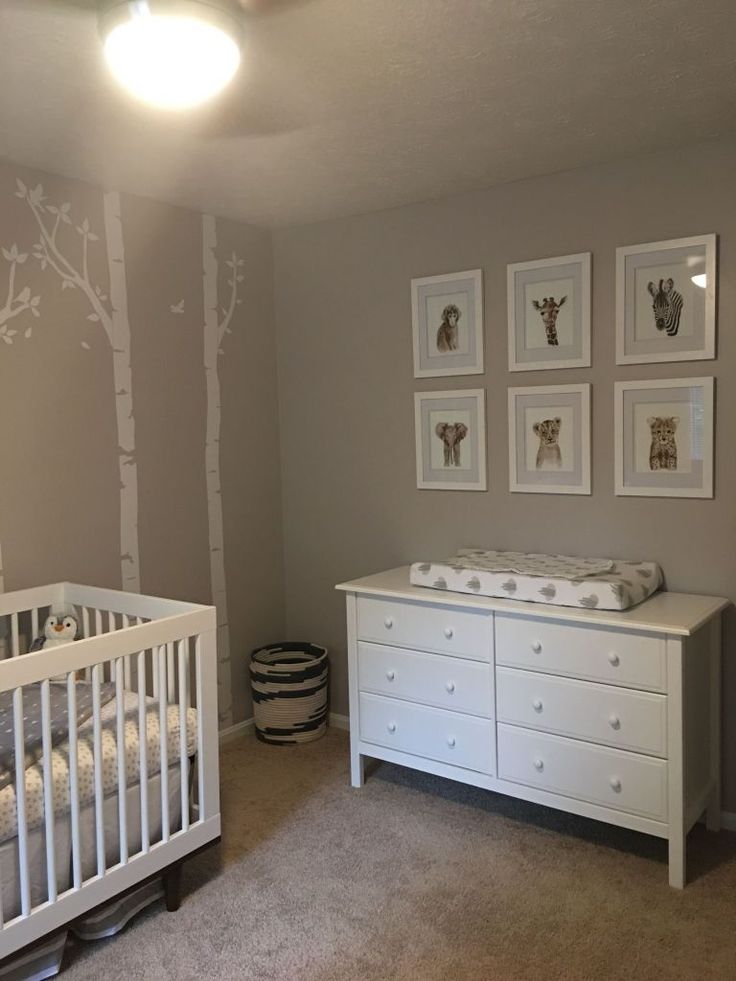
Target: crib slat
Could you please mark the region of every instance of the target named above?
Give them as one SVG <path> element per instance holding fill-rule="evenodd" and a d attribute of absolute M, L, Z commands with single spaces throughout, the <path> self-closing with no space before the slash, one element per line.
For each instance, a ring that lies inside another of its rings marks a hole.
<path fill-rule="evenodd" d="M 168 702 L 173 704 L 176 700 L 176 680 L 174 656 L 174 642 L 166 644 L 167 654 L 167 679 L 168 677 L 167 692 Z"/>
<path fill-rule="evenodd" d="M 54 820 L 51 724 L 50 682 L 47 678 L 41 684 L 41 710 L 42 732 L 44 807 L 47 878 L 47 893 L 49 902 L 55 902 L 57 897 Z"/>
<path fill-rule="evenodd" d="M 162 829 L 162 842 L 168 841 L 170 836 L 168 779 L 168 706 L 165 695 L 167 688 L 167 645 L 163 645 L 158 648 L 159 672 L 159 720 L 160 764 L 161 807 Z"/>
<path fill-rule="evenodd" d="M 132 683 L 131 660 L 130 654 L 124 657 L 124 684 L 126 690 L 132 690 Z M 122 625 L 122 629 L 127 629 L 130 625 L 130 617 L 125 614 L 121 614 Z"/>
<path fill-rule="evenodd" d="M 148 786 L 147 743 L 147 713 L 145 684 L 146 670 L 146 651 L 141 651 L 138 655 L 137 669 L 138 683 L 138 722 L 139 744 L 139 759 L 140 775 L 139 779 L 141 820 L 141 831 L 142 853 L 148 853 L 150 844 L 149 837 Z M 141 686 L 141 677 L 144 681 Z"/>
<path fill-rule="evenodd" d="M 31 632 L 32 634 L 31 641 L 35 640 L 39 635 L 39 613 L 38 608 L 33 608 L 31 611 Z"/>
<path fill-rule="evenodd" d="M 11 656 L 18 656 L 20 652 L 19 645 L 19 627 L 18 614 L 14 612 L 11 615 Z"/>
<path fill-rule="evenodd" d="M 182 830 L 187 831 L 190 825 L 189 816 L 189 765 L 187 739 L 187 724 L 188 664 L 188 639 L 177 641 L 178 653 L 179 716 L 181 805 L 181 814 Z"/>
<path fill-rule="evenodd" d="M 83 637 L 86 638 L 90 637 L 90 617 L 89 608 L 85 606 L 82 609 L 82 623 Z M 85 668 L 85 679 L 88 683 L 91 679 L 91 668 Z"/>
<path fill-rule="evenodd" d="M 203 714 L 202 707 L 204 703 L 203 694 L 202 649 L 202 636 L 198 634 L 195 640 L 195 675 L 197 722 L 197 742 L 198 808 L 198 816 L 201 820 L 204 815 L 205 787 L 205 780 L 203 762 L 204 739 Z"/>
<path fill-rule="evenodd" d="M 82 886 L 80 836 L 79 831 L 79 792 L 78 769 L 78 746 L 76 684 L 75 674 L 72 672 L 67 675 L 67 694 L 69 729 L 69 761 L 70 783 L 70 801 L 72 844 L 72 867 L 74 888 L 78 890 Z"/>
<path fill-rule="evenodd" d="M 94 766 L 96 840 L 97 864 L 98 876 L 104 876 L 106 869 L 104 834 L 104 819 L 103 808 L 104 804 L 102 770 L 102 736 L 100 715 L 101 709 L 100 672 L 101 666 L 97 664 L 92 667 L 93 713 L 93 744 Z"/>
<path fill-rule="evenodd" d="M 102 611 L 96 608 L 94 611 L 95 628 L 94 635 L 99 637 L 103 632 Z M 105 682 L 105 667 L 103 663 L 101 667 L 101 681 Z"/>
<path fill-rule="evenodd" d="M 151 651 L 152 661 L 152 679 L 153 695 L 154 699 L 158 699 L 159 691 L 159 664 L 158 649 L 152 647 Z"/>
<path fill-rule="evenodd" d="M 29 916 L 31 911 L 31 900 L 28 858 L 28 839 L 25 784 L 25 746 L 24 733 L 23 690 L 21 686 L 13 691 L 13 714 L 16 792 L 19 868 L 19 874 L 21 898 L 21 914 L 25 917 Z"/>
<path fill-rule="evenodd" d="M 118 806 L 119 828 L 119 842 L 120 862 L 124 865 L 128 863 L 127 805 L 127 798 L 125 728 L 124 686 L 124 667 L 123 658 L 117 658 L 114 664 L 116 695 L 116 732 L 117 754 Z"/>

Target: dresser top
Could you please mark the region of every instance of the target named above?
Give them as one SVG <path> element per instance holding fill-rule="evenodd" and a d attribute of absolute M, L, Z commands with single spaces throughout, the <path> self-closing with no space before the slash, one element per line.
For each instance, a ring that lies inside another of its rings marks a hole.
<path fill-rule="evenodd" d="M 412 585 L 409 580 L 409 566 L 403 566 L 385 572 L 338 584 L 336 589 L 351 593 L 412 600 L 416 602 L 464 607 L 545 619 L 550 619 L 681 636 L 689 636 L 731 604 L 726 598 L 660 591 L 640 604 L 625 611 L 598 611 L 459 593 Z"/>

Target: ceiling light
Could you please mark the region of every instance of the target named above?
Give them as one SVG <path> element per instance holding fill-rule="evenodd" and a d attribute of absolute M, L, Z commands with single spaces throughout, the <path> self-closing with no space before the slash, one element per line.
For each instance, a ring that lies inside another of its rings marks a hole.
<path fill-rule="evenodd" d="M 161 108 L 180 109 L 194 106 L 214 96 L 226 86 L 240 66 L 241 20 L 242 10 L 234 0 L 106 0 L 98 17 L 107 62 L 116 79 L 137 98 Z"/>
<path fill-rule="evenodd" d="M 691 277 L 692 282 L 696 285 L 704 289 L 706 288 L 707 282 L 707 277 L 704 273 L 702 274 L 697 274 Z"/>

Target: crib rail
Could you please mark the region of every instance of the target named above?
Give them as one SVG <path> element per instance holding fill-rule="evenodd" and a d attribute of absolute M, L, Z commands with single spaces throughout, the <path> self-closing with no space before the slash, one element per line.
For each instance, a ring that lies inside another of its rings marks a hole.
<path fill-rule="evenodd" d="M 7 646 L 0 664 L 0 695 L 12 700 L 14 763 L 11 788 L 0 789 L 0 794 L 14 792 L 17 835 L 14 861 L 8 861 L 0 843 L 0 960 L 220 836 L 216 676 L 216 617 L 214 608 L 65 583 L 0 596 L 0 625 L 5 617 Z M 73 604 L 82 626 L 83 638 L 66 645 L 27 652 L 49 609 Z M 69 723 L 62 754 L 53 740 L 52 696 L 67 710 Z M 79 693 L 91 694 L 91 716 L 79 718 Z M 29 760 L 30 732 L 40 722 L 41 743 Z M 53 764 L 62 756 L 68 769 L 62 788 Z M 126 745 L 130 726 L 138 729 L 138 750 Z M 38 876 L 39 850 L 43 861 L 43 875 Z M 38 796 L 42 796 L 42 821 L 38 813 Z M 196 727 L 190 712 L 196 709 Z"/>

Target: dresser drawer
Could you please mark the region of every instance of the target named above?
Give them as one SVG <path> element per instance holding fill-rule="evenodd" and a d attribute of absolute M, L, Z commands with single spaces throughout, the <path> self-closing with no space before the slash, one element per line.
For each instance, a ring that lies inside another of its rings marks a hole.
<path fill-rule="evenodd" d="M 667 820 L 667 765 L 665 761 L 499 723 L 497 729 L 499 778 L 660 821 Z"/>
<path fill-rule="evenodd" d="M 381 599 L 370 597 L 359 597 L 357 604 L 357 639 L 419 650 L 425 650 L 489 662 L 492 656 L 493 630 L 491 613 L 443 606 Z"/>
<path fill-rule="evenodd" d="M 497 613 L 495 626 L 496 644 L 496 662 L 500 664 L 645 690 L 666 691 L 666 656 L 664 639 L 646 634 L 622 632 L 605 628 L 593 628 L 529 618 L 525 619 Z"/>
<path fill-rule="evenodd" d="M 499 721 L 547 731 L 661 757 L 667 756 L 667 696 L 514 669 L 499 667 L 496 676 L 497 698 L 497 716 Z"/>
<path fill-rule="evenodd" d="M 489 718 L 493 715 L 493 674 L 491 664 L 363 642 L 358 642 L 358 684 L 361 691 L 372 692 Z"/>
<path fill-rule="evenodd" d="M 360 735 L 362 740 L 414 755 L 484 773 L 492 773 L 493 747 L 493 724 L 488 720 L 366 693 L 360 693 Z"/>

